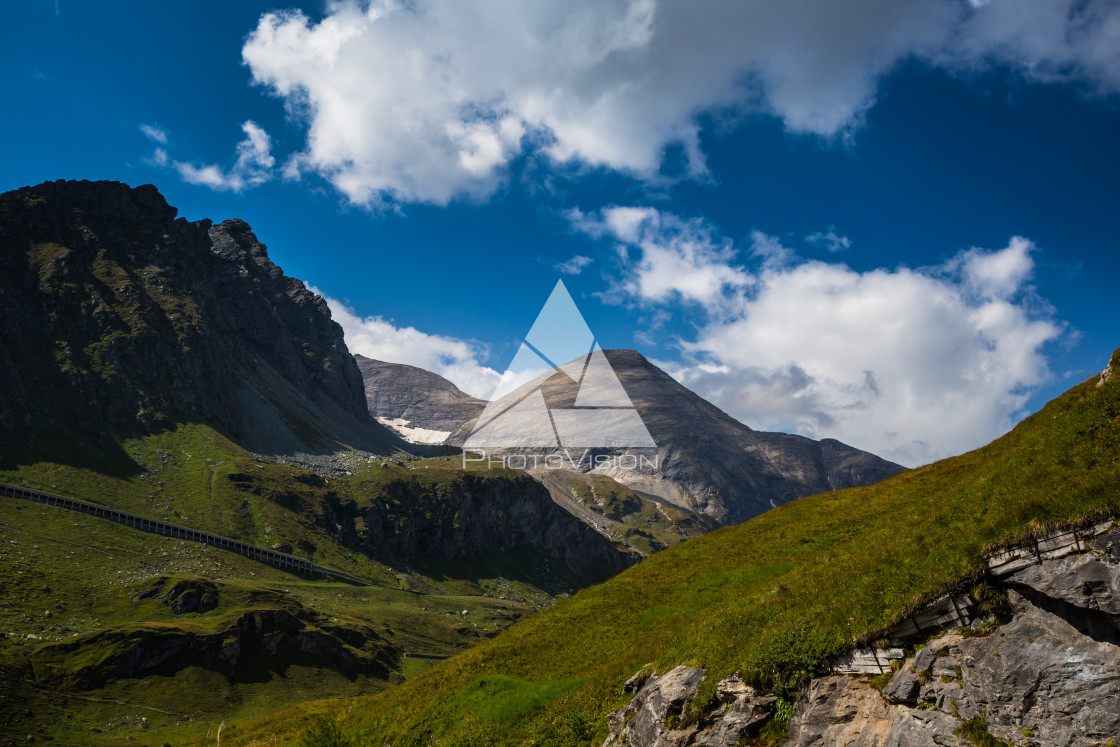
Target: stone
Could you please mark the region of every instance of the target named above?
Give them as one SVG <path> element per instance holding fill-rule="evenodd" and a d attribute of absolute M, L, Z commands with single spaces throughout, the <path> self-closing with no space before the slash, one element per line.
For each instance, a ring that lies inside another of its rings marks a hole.
<path fill-rule="evenodd" d="M 1108 563 L 1093 554 L 1084 554 L 1047 562 L 1020 571 L 1009 578 L 1009 583 L 1018 586 L 1025 586 L 1048 598 L 1087 610 L 1099 611 L 1112 616 L 1120 616 L 1120 565 Z"/>
<path fill-rule="evenodd" d="M 608 733 L 604 746 L 653 747 L 674 747 L 688 745 L 707 747 L 731 747 L 742 743 L 743 739 L 757 734 L 759 728 L 770 716 L 770 709 L 777 699 L 772 696 L 756 696 L 753 689 L 745 684 L 736 672 L 716 685 L 716 698 L 720 705 L 708 713 L 688 715 L 689 705 L 704 677 L 704 670 L 681 665 L 661 676 L 652 675 L 648 665 L 627 681 L 623 691 L 630 691 L 645 678 L 636 695 L 627 706 L 610 715 Z"/>
<path fill-rule="evenodd" d="M 959 721 L 948 714 L 937 711 L 913 709 L 905 706 L 893 706 L 884 701 L 867 680 L 848 675 L 836 675 L 815 679 L 810 687 L 806 702 L 798 705 L 790 722 L 787 747 L 816 747 L 822 744 L 832 747 L 923 747 L 935 745 L 946 747 L 968 747 L 967 743 L 953 735 Z"/>
<path fill-rule="evenodd" d="M 1120 562 L 1120 527 L 1097 537 L 1090 544 L 1091 549 L 1100 554 L 1108 561 L 1113 563 Z"/>

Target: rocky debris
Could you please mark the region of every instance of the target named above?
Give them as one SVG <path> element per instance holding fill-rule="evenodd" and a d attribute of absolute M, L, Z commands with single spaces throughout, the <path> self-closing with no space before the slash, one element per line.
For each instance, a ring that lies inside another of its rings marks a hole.
<path fill-rule="evenodd" d="M 623 688 L 624 692 L 637 692 L 630 703 L 609 716 L 608 736 L 603 747 L 627 745 L 631 747 L 682 747 L 686 745 L 702 745 L 708 747 L 730 747 L 755 734 L 769 716 L 769 709 L 777 700 L 771 696 L 759 696 L 735 674 L 718 683 L 716 689 L 716 707 L 706 714 L 690 718 L 689 707 L 705 675 L 704 669 L 679 666 L 661 676 L 653 675 L 648 665 L 627 681 Z"/>

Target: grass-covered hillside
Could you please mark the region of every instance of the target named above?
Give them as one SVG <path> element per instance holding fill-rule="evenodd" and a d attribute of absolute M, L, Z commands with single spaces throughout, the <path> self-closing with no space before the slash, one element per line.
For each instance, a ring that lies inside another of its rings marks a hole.
<path fill-rule="evenodd" d="M 397 687 L 373 697 L 345 703 L 316 702 L 238 727 L 238 743 L 275 744 L 296 740 L 323 713 L 329 714 L 352 744 L 591 744 L 605 738 L 607 713 L 626 701 L 620 684 L 649 661 L 662 670 L 684 662 L 709 668 L 708 687 L 740 667 L 747 681 L 774 688 L 791 687 L 822 660 L 876 634 L 923 600 L 951 586 L 974 583 L 985 548 L 1050 524 L 1072 522 L 1117 509 L 1120 499 L 1120 376 L 1099 387 L 1096 378 L 1071 390 L 983 449 L 901 474 L 876 485 L 798 499 L 743 524 L 715 531 L 652 556 L 608 582 L 594 586 Z M 1120 370 L 1120 351 L 1113 356 L 1112 370 Z"/>
<path fill-rule="evenodd" d="M 98 449 L 20 464 L 18 448 L 5 448 L 0 482 L 71 496 L 300 555 L 371 582 L 360 586 L 303 578 L 212 547 L 143 532 L 107 520 L 13 498 L 0 500 L 0 741 L 53 738 L 57 744 L 112 744 L 130 737 L 161 743 L 203 738 L 224 722 L 267 713 L 288 702 L 374 693 L 422 670 L 432 661 L 409 655 L 448 656 L 487 638 L 566 593 L 613 572 L 590 563 L 574 570 L 561 556 L 486 519 L 464 494 L 494 510 L 516 506 L 522 522 L 532 527 L 533 494 L 541 508 L 561 512 L 529 477 L 509 470 L 457 470 L 455 460 L 368 457 L 329 477 L 285 464 L 265 462 L 197 420 L 182 420 L 166 430 L 120 439 L 112 448 L 119 457 L 98 459 Z M 590 529 L 565 515 L 568 527 L 589 534 L 603 552 L 618 553 Z M 502 532 L 505 544 L 493 542 L 490 527 Z"/>

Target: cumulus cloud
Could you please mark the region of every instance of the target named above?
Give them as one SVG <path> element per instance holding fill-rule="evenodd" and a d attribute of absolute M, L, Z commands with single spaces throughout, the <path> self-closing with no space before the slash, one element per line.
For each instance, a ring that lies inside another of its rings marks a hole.
<path fill-rule="evenodd" d="M 271 153 L 271 138 L 260 126 L 251 121 L 245 121 L 241 127 L 246 137 L 236 147 L 237 159 L 229 171 L 213 164 L 200 166 L 175 160 L 172 165 L 184 181 L 209 187 L 214 190 L 240 192 L 248 188 L 258 186 L 272 178 L 272 170 L 275 165 L 275 159 Z"/>
<path fill-rule="evenodd" d="M 485 351 L 478 344 L 451 337 L 425 333 L 412 327 L 399 327 L 379 316 L 361 317 L 342 301 L 323 295 L 331 310 L 332 317 L 343 329 L 346 342 L 351 353 L 382 361 L 413 365 L 441 375 L 451 381 L 463 391 L 478 398 L 487 399 L 496 388 L 501 377 L 499 373 L 479 362 Z M 323 294 L 315 288 L 309 287 L 312 292 Z"/>
<path fill-rule="evenodd" d="M 912 466 L 980 446 L 1003 433 L 1019 418 L 1032 390 L 1051 376 L 1043 348 L 1066 330 L 1029 284 L 1037 250 L 1030 240 L 1016 236 L 1001 250 L 968 249 L 940 265 L 922 268 L 899 267 L 857 271 L 841 263 L 803 260 L 765 233 L 752 235 L 751 253 L 758 262 L 749 270 L 735 264 L 734 254 L 713 227 L 647 210 L 646 227 L 631 246 L 640 256 L 624 263 L 620 288 L 639 304 L 662 305 L 675 300 L 693 300 L 709 312 L 693 339 L 678 341 L 686 361 L 669 367 L 679 380 L 752 427 L 796 432 L 816 438 L 833 437 Z M 735 281 L 707 283 L 709 297 L 666 294 L 661 285 L 644 283 L 644 277 L 673 277 L 701 256 L 706 256 L 709 277 L 734 277 Z M 690 225 L 691 243 L 681 244 L 680 225 Z"/>
<path fill-rule="evenodd" d="M 627 273 L 617 280 L 603 297 L 609 301 L 629 297 L 648 302 L 664 303 L 678 301 L 702 306 L 711 311 L 733 300 L 753 282 L 751 275 L 734 263 L 735 251 L 731 241 L 720 236 L 718 231 L 701 219 L 686 219 L 648 207 L 610 207 L 591 214 L 574 209 L 567 214 L 574 228 L 597 238 L 607 237 L 616 241 L 619 254 Z"/>
<path fill-rule="evenodd" d="M 581 274 L 583 270 L 593 262 L 592 258 L 582 255 L 576 255 L 563 262 L 554 265 L 554 269 L 563 274 L 573 275 L 577 275 Z"/>
<path fill-rule="evenodd" d="M 457 197 L 484 198 L 500 187 L 511 161 L 529 148 L 556 163 L 601 166 L 649 179 L 657 178 L 667 145 L 680 146 L 689 176 L 707 172 L 699 137 L 698 114 L 714 110 L 724 116 L 763 111 L 780 119 L 790 131 L 832 137 L 850 132 L 874 103 L 880 80 L 902 61 L 915 58 L 956 71 L 1006 65 L 1037 81 L 1082 81 L 1090 90 L 1120 91 L 1120 7 L 1109 0 L 972 0 L 855 0 L 844 2 L 746 0 L 732 3 L 709 0 L 547 0 L 533 3 L 481 0 L 335 0 L 320 20 L 293 9 L 263 14 L 241 51 L 255 81 L 284 100 L 291 113 L 307 122 L 306 146 L 287 163 L 291 174 L 309 171 L 323 175 L 354 203 L 373 205 L 395 200 L 442 204 Z"/>

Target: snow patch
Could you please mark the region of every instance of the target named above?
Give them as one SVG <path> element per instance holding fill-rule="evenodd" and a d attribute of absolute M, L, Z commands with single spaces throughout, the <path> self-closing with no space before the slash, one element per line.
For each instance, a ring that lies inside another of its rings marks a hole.
<path fill-rule="evenodd" d="M 435 445 L 443 444 L 450 435 L 452 431 L 440 431 L 418 427 L 409 426 L 410 421 L 402 418 L 395 418 L 377 417 L 378 422 L 394 431 L 409 443 Z"/>

